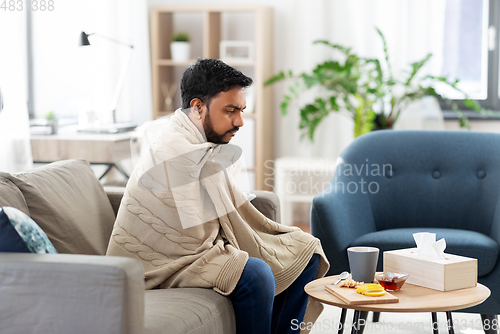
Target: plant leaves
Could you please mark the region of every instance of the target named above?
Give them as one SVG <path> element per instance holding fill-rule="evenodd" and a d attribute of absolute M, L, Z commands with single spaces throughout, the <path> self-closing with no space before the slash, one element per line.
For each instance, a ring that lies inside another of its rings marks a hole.
<path fill-rule="evenodd" d="M 412 68 L 412 73 L 411 71 L 410 75 L 405 84 L 405 86 L 409 86 L 411 82 L 416 75 L 419 71 L 432 56 L 432 53 L 429 53 L 425 58 L 418 62 L 415 62 L 411 64 Z"/>
<path fill-rule="evenodd" d="M 268 86 L 276 82 L 281 81 L 287 78 L 287 77 L 293 77 L 292 73 L 290 71 L 288 76 L 282 71 L 277 74 L 271 77 L 267 80 L 264 82 L 264 86 Z"/>
<path fill-rule="evenodd" d="M 312 43 L 314 44 L 323 44 L 331 47 L 334 49 L 336 49 L 347 55 L 351 53 L 350 52 L 351 48 L 347 48 L 343 46 L 337 44 L 333 44 L 328 41 L 324 40 L 317 40 Z"/>
<path fill-rule="evenodd" d="M 386 64 L 388 68 L 388 80 L 392 82 L 394 81 L 390 62 L 389 60 L 389 56 L 388 51 L 387 44 L 384 36 L 380 29 L 377 27 L 375 27 L 378 33 L 381 38 L 383 43 L 383 47 Z"/>
<path fill-rule="evenodd" d="M 271 77 L 265 82 L 266 86 L 287 79 L 293 79 L 283 98 L 280 107 L 283 115 L 287 114 L 294 100 L 300 97 L 303 92 L 313 89 L 320 88 L 313 102 L 300 106 L 300 120 L 299 124 L 303 137 L 308 137 L 312 142 L 317 127 L 330 112 L 345 111 L 354 119 L 354 131 L 356 136 L 371 131 L 375 128 L 375 120 L 383 126 L 390 126 L 396 122 L 409 103 L 425 96 L 433 96 L 443 99 L 451 109 L 456 111 L 462 125 L 468 127 L 468 120 L 458 107 L 456 102 L 442 97 L 435 88 L 437 83 L 444 84 L 459 92 L 463 93 L 458 87 L 459 81 L 431 75 L 419 76 L 420 71 L 433 55 L 428 53 L 422 60 L 410 64 L 409 68 L 401 79 L 394 78 L 391 67 L 387 43 L 381 29 L 375 28 L 382 41 L 385 61 L 383 65 L 378 59 L 361 57 L 350 48 L 323 40 L 314 41 L 314 44 L 323 44 L 338 52 L 333 55 L 342 56 L 340 60 L 330 59 L 316 65 L 312 70 L 295 75 L 291 71 L 281 72 Z M 477 102 L 464 95 L 463 105 L 476 111 L 484 111 Z"/>

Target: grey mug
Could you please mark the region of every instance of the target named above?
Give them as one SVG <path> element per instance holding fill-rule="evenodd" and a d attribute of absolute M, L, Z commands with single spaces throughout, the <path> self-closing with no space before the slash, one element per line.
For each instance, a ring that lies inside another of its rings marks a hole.
<path fill-rule="evenodd" d="M 359 282 L 369 283 L 373 282 L 378 260 L 379 249 L 374 247 L 366 247 L 363 246 L 359 247 L 351 247 L 347 249 L 349 263 L 352 279 Z"/>

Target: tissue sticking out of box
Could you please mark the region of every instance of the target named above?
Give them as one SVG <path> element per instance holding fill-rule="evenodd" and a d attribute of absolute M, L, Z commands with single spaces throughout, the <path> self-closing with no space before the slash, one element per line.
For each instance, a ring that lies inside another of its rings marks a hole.
<path fill-rule="evenodd" d="M 428 257 L 432 258 L 445 259 L 444 251 L 446 247 L 446 243 L 444 238 L 440 239 L 441 240 L 436 241 L 436 234 L 427 232 L 422 232 L 418 233 L 414 233 L 413 236 L 416 243 L 417 249 L 416 253 L 419 255 Z"/>

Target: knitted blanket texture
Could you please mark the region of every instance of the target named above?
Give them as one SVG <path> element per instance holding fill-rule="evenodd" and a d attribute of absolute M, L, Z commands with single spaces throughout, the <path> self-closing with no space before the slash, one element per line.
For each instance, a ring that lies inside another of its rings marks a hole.
<path fill-rule="evenodd" d="M 229 295 L 235 287 L 242 273 L 249 256 L 262 259 L 271 267 L 277 283 L 276 295 L 286 289 L 301 273 L 315 252 L 322 257 L 316 278 L 323 277 L 330 267 L 318 239 L 296 227 L 276 223 L 263 215 L 248 201 L 246 196 L 238 187 L 239 173 L 242 159 L 241 148 L 231 144 L 216 145 L 205 140 L 195 124 L 183 111 L 177 110 L 170 121 L 153 141 L 148 152 L 142 156 L 130 178 L 119 209 L 106 255 L 133 257 L 140 261 L 144 267 L 146 288 L 178 288 L 189 287 L 210 288 L 223 295 Z M 324 307 L 320 303 L 310 298 L 304 322 L 315 321 Z"/>

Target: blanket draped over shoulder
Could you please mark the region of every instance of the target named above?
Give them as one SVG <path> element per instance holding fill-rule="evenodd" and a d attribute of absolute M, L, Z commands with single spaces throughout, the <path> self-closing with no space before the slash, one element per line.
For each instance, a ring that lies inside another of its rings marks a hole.
<path fill-rule="evenodd" d="M 188 287 L 211 288 L 223 295 L 229 295 L 236 286 L 249 256 L 262 259 L 271 267 L 277 283 L 276 295 L 286 289 L 301 273 L 315 252 L 322 257 L 316 278 L 324 276 L 329 266 L 318 239 L 296 227 L 279 224 L 265 217 L 248 201 L 244 193 L 236 186 L 241 165 L 241 149 L 232 144 L 218 145 L 206 142 L 196 126 L 184 112 L 178 110 L 152 143 L 148 152 L 141 157 L 128 183 L 119 210 L 106 255 L 133 257 L 144 265 L 146 289 Z M 310 299 L 304 321 L 314 321 L 322 310 L 322 304 Z"/>

